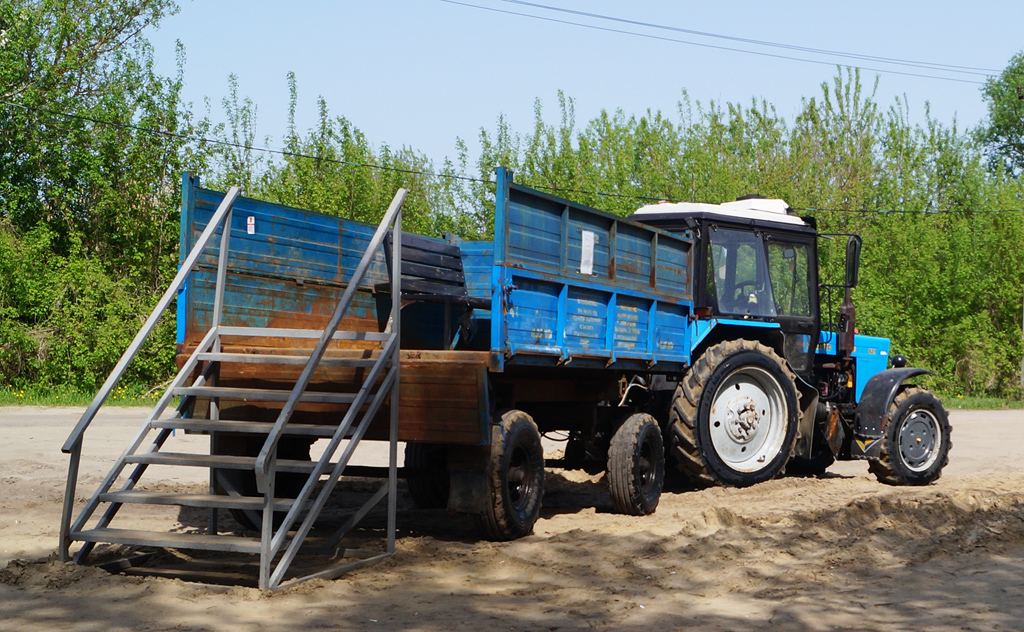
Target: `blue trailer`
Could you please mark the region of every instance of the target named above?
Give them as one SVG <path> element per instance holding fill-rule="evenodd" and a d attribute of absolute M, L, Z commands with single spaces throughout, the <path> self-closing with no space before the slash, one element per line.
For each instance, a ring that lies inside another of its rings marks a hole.
<path fill-rule="evenodd" d="M 605 473 L 615 510 L 638 516 L 656 511 L 668 467 L 698 485 L 752 485 L 792 471 L 819 475 L 836 459 L 864 459 L 880 480 L 893 484 L 926 484 L 938 478 L 948 459 L 950 429 L 946 412 L 931 392 L 904 382 L 926 372 L 891 354 L 889 340 L 857 334 L 851 291 L 857 283 L 861 238 L 848 234 L 845 281 L 830 285 L 819 278 L 818 242 L 822 237 L 812 220 L 794 216 L 782 201 L 751 197 L 724 204 L 663 204 L 644 207 L 626 219 L 515 183 L 510 170 L 497 170 L 494 239 L 480 242 L 401 232 L 401 191 L 379 227 L 205 189 L 196 178 L 184 177 L 181 229 L 182 270 L 167 296 L 177 295 L 179 373 L 161 404 L 177 394 L 182 400 L 174 420 L 160 421 L 158 409 L 74 525 L 66 508 L 61 550 L 73 540 L 104 542 L 187 546 L 177 539 L 111 533 L 109 519 L 123 503 L 194 503 L 211 508 L 209 538 L 218 534 L 216 510 L 229 510 L 241 525 L 261 531 L 261 586 L 272 588 L 290 562 L 342 472 L 386 476 L 389 482 L 373 501 L 389 496 L 393 547 L 396 442 L 406 442 L 403 474 L 416 504 L 470 514 L 484 537 L 503 541 L 529 534 L 540 512 L 546 466 Z M 108 490 L 130 463 L 198 465 L 211 468 L 210 497 L 170 499 L 133 494 L 134 479 L 119 493 Z M 177 429 L 210 434 L 210 456 L 158 455 L 169 435 L 159 434 L 150 452 L 136 456 L 145 432 Z M 390 440 L 392 464 L 381 470 L 344 468 L 360 440 Z M 545 461 L 540 438 L 551 432 L 566 440 L 563 457 Z M 91 512 L 104 501 L 112 505 L 96 529 L 83 528 Z M 327 437 L 331 445 L 318 463 L 310 461 L 310 444 Z M 844 299 L 835 314 L 824 308 L 834 294 Z M 65 447 L 80 450 L 80 429 Z M 214 540 L 199 540 L 197 548 L 218 548 Z M 254 546 L 230 541 L 240 551 Z"/>

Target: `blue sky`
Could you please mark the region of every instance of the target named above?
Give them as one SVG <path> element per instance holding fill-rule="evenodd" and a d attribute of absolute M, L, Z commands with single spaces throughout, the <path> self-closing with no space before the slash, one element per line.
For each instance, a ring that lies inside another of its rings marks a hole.
<path fill-rule="evenodd" d="M 473 143 L 482 126 L 492 130 L 499 114 L 504 113 L 516 131 L 524 134 L 532 129 L 534 100 L 541 99 L 548 122 L 557 122 L 557 90 L 575 98 L 578 124 L 583 125 L 603 109 L 640 114 L 651 108 L 675 115 L 684 89 L 693 102 L 723 101 L 749 104 L 752 98 L 765 99 L 790 120 L 800 109 L 802 99 L 820 95 L 820 84 L 833 78 L 839 58 L 612 22 L 492 0 L 458 0 L 467 4 L 706 44 L 702 46 L 598 30 L 457 5 L 439 0 L 349 0 L 343 1 L 181 0 L 181 11 L 147 34 L 155 49 L 159 71 L 174 74 L 176 39 L 186 47 L 185 96 L 202 115 L 204 97 L 212 101 L 211 119 L 219 121 L 229 73 L 238 75 L 241 92 L 259 105 L 258 135 L 277 148 L 286 129 L 288 95 L 286 72 L 297 73 L 299 93 L 298 124 L 303 131 L 316 120 L 316 97 L 323 95 L 334 115 L 343 115 L 360 128 L 375 145 L 408 146 L 425 153 L 436 162 L 455 154 L 456 136 Z M 818 49 L 1001 71 L 1012 55 L 1024 49 L 1024 2 L 1014 1 L 933 1 L 769 2 L 749 0 L 616 2 L 605 0 L 536 0 L 541 4 L 692 30 Z M 934 118 L 948 125 L 956 118 L 961 128 L 979 123 L 986 115 L 979 84 L 881 73 L 877 99 L 884 107 L 906 94 L 913 122 L 922 122 L 927 101 Z M 985 77 L 862 61 L 858 65 L 981 82 Z M 726 47 L 815 60 L 811 63 L 709 47 Z M 864 70 L 865 83 L 870 87 L 877 73 Z"/>

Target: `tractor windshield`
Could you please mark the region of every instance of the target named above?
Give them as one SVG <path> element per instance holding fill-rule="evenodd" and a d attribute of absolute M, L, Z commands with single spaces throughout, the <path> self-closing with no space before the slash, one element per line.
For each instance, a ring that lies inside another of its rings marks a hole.
<path fill-rule="evenodd" d="M 708 251 L 708 296 L 715 298 L 718 312 L 724 314 L 773 318 L 778 315 L 767 268 L 763 240 L 751 232 L 720 228 L 710 230 L 710 247 Z"/>

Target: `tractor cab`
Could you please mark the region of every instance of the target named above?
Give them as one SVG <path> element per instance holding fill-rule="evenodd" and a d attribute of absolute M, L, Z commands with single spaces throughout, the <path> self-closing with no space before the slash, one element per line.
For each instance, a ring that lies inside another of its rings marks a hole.
<path fill-rule="evenodd" d="M 777 329 L 782 332 L 784 354 L 793 371 L 806 377 L 813 369 L 814 354 L 821 328 L 818 291 L 817 232 L 813 223 L 790 214 L 784 200 L 749 196 L 720 205 L 696 203 L 664 203 L 642 207 L 630 218 L 671 231 L 691 230 L 695 236 L 694 265 L 694 313 L 699 318 L 754 327 Z"/>

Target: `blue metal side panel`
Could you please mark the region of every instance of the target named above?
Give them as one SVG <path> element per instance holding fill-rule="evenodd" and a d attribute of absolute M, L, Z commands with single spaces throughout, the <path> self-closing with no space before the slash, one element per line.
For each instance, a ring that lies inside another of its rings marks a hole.
<path fill-rule="evenodd" d="M 663 291 L 674 294 L 687 295 L 690 291 L 690 272 L 689 261 L 690 245 L 687 241 L 664 239 L 659 236 L 657 244 L 656 286 Z"/>
<path fill-rule="evenodd" d="M 319 283 L 345 284 L 364 252 L 375 230 L 373 226 L 339 218 L 240 197 L 235 203 L 232 215 L 231 254 L 230 268 L 235 272 L 294 279 Z M 195 215 L 192 224 L 197 234 L 205 227 L 223 196 L 220 192 L 199 189 L 196 193 Z M 377 258 L 367 275 L 367 285 L 386 281 L 386 269 L 382 252 Z M 215 240 L 200 259 L 198 266 L 216 268 L 220 239 Z"/>
<path fill-rule="evenodd" d="M 184 261 L 190 249 L 185 247 L 191 234 L 189 230 L 192 221 L 195 204 L 195 188 L 198 184 L 199 180 L 198 176 L 193 178 L 187 171 L 182 178 L 182 204 L 180 216 L 180 226 L 179 243 L 181 247 L 179 255 L 179 270 Z M 186 279 L 178 293 L 176 300 L 176 344 L 183 344 L 185 337 L 187 319 L 188 293 L 191 275 Z"/>
<path fill-rule="evenodd" d="M 222 324 L 226 326 L 271 327 L 295 327 L 294 320 L 301 319 L 309 324 L 327 322 L 345 288 L 310 284 L 300 286 L 290 280 L 230 274 L 225 280 L 225 307 Z M 210 326 L 216 279 L 216 270 L 199 269 L 191 275 L 191 304 L 193 316 L 189 323 L 191 331 L 205 332 Z M 370 293 L 359 292 L 354 298 L 346 319 L 362 320 L 368 323 L 376 323 L 376 305 Z"/>
<path fill-rule="evenodd" d="M 492 293 L 491 282 L 491 276 L 494 265 L 494 241 L 465 241 L 460 245 L 467 291 L 471 296 L 490 298 Z"/>
<path fill-rule="evenodd" d="M 651 279 L 652 241 L 650 232 L 639 228 L 627 225 L 619 225 L 616 234 L 616 244 L 615 257 L 616 279 L 625 282 L 632 282 L 642 286 L 649 285 Z"/>
<path fill-rule="evenodd" d="M 653 351 L 659 360 L 663 358 L 678 359 L 688 363 L 690 359 L 688 310 L 684 307 L 679 305 L 658 302 L 655 317 L 654 329 L 655 333 Z"/>
<path fill-rule="evenodd" d="M 621 354 L 646 354 L 650 351 L 647 347 L 648 313 L 649 300 L 642 299 L 626 296 L 620 296 L 618 302 L 618 311 L 614 320 L 615 333 L 614 338 L 614 349 Z"/>
<path fill-rule="evenodd" d="M 580 366 L 678 369 L 690 360 L 690 328 L 687 321 L 692 310 L 690 271 L 691 236 L 673 234 L 594 210 L 512 183 L 510 173 L 499 168 L 496 199 L 491 340 L 491 350 L 499 352 L 505 363 L 536 364 L 559 362 Z"/>
<path fill-rule="evenodd" d="M 516 278 L 516 290 L 510 295 L 509 308 L 505 316 L 508 344 L 513 347 L 532 346 L 550 347 L 552 351 L 556 350 L 556 334 L 558 314 L 558 299 L 561 288 L 560 284 L 528 278 Z"/>
<path fill-rule="evenodd" d="M 570 351 L 585 352 L 599 351 L 605 349 L 608 305 L 609 294 L 578 287 L 568 287 L 565 308 L 565 345 Z"/>
<path fill-rule="evenodd" d="M 854 339 L 855 345 L 852 355 L 856 362 L 855 391 L 855 399 L 859 402 L 866 384 L 871 377 L 887 368 L 891 343 L 889 339 L 857 334 Z"/>
<path fill-rule="evenodd" d="M 569 210 L 567 225 L 567 232 L 565 246 L 565 269 L 569 271 L 580 271 L 582 256 L 582 234 L 586 231 L 594 234 L 594 242 L 592 258 L 592 271 L 590 275 L 599 278 L 607 278 L 609 274 L 610 249 L 609 249 L 612 221 L 607 218 L 582 210 L 573 208 Z"/>
<path fill-rule="evenodd" d="M 637 292 L 610 291 L 606 288 L 567 283 L 534 273 L 503 268 L 503 276 L 511 280 L 503 320 L 506 329 L 505 348 L 511 357 L 506 362 L 536 364 L 536 360 L 526 356 L 541 354 L 564 363 L 574 359 L 578 367 L 581 358 L 599 359 L 598 366 L 611 366 L 618 362 L 639 361 L 644 366 L 680 367 L 690 361 L 688 317 L 692 305 L 658 302 Z"/>
<path fill-rule="evenodd" d="M 508 209 L 508 222 L 507 227 L 508 241 L 506 255 L 509 259 L 546 267 L 559 268 L 562 249 L 561 217 L 562 209 L 553 204 L 546 203 L 541 206 L 529 206 L 516 202 L 510 202 Z"/>

